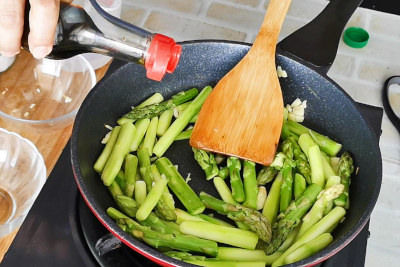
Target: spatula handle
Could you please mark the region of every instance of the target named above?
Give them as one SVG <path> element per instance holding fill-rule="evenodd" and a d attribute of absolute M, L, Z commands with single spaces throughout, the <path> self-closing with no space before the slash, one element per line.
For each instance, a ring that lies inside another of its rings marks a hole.
<path fill-rule="evenodd" d="M 324 10 L 315 18 L 309 23 L 287 37 L 278 44 L 279 48 L 311 64 L 319 69 L 323 73 L 327 73 L 336 56 L 340 38 L 344 28 L 351 16 L 363 0 L 331 0 Z"/>
<path fill-rule="evenodd" d="M 291 0 L 270 0 L 264 20 L 262 24 L 258 35 L 256 39 L 253 44 L 253 48 L 256 47 L 262 48 L 263 50 L 271 52 L 274 54 L 280 31 L 286 15 L 291 3 Z"/>

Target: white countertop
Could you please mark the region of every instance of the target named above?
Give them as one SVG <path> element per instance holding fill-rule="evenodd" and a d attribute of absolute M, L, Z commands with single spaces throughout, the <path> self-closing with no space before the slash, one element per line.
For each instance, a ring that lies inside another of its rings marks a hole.
<path fill-rule="evenodd" d="M 268 0 L 123 0 L 122 15 L 123 19 L 153 32 L 159 32 L 170 36 L 178 41 L 198 39 L 223 39 L 239 41 L 252 42 L 257 34 L 265 13 L 265 8 Z M 341 41 L 336 59 L 328 74 L 335 81 L 357 101 L 375 106 L 382 107 L 381 90 L 384 83 L 387 78 L 394 75 L 400 75 L 400 17 L 393 15 L 365 9 L 359 7 L 350 20 L 347 26 L 357 26 L 366 29 L 370 35 L 370 40 L 366 47 L 359 49 L 350 48 Z M 371 217 L 370 231 L 371 235 L 368 241 L 366 260 L 366 266 L 397 266 L 400 259 L 400 230 L 396 227 L 400 226 L 400 176 L 400 138 L 399 134 L 384 114 L 380 145 L 383 158 L 383 180 L 379 198 Z M 328 3 L 324 0 L 292 0 L 292 4 L 280 35 L 281 39 L 307 23 L 317 15 Z"/>

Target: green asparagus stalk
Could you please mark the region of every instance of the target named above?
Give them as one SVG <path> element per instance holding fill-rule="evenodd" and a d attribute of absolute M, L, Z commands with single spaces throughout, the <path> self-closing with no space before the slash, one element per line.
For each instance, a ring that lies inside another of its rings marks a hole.
<path fill-rule="evenodd" d="M 107 212 L 107 213 L 113 220 L 124 219 L 129 219 L 129 217 L 116 209 L 112 207 L 109 207 L 106 212 Z"/>
<path fill-rule="evenodd" d="M 296 200 L 306 188 L 306 181 L 304 177 L 301 174 L 297 173 L 295 174 L 294 183 L 294 196 Z"/>
<path fill-rule="evenodd" d="M 117 195 L 115 199 L 117 205 L 124 213 L 133 218 L 135 217 L 138 209 L 138 204 L 135 200 L 130 197 L 125 196 L 121 195 Z"/>
<path fill-rule="evenodd" d="M 192 101 L 188 101 L 188 102 L 183 103 L 179 105 L 174 108 L 174 113 L 176 114 L 174 114 L 176 118 L 180 116 L 185 109 L 187 109 Z"/>
<path fill-rule="evenodd" d="M 121 168 L 125 157 L 127 153 L 128 155 L 130 145 L 136 132 L 136 129 L 134 125 L 130 123 L 125 123 L 127 124 L 122 125 L 118 136 L 111 153 L 103 170 L 101 177 L 105 186 L 109 186 L 115 178 L 117 174 Z"/>
<path fill-rule="evenodd" d="M 178 171 L 168 158 L 163 157 L 163 158 L 158 159 L 155 163 L 160 173 L 165 175 L 169 179 L 168 185 L 169 187 L 185 207 L 191 215 L 195 215 L 199 214 L 203 212 L 205 208 L 205 206 L 193 190 L 185 181 Z"/>
<path fill-rule="evenodd" d="M 289 205 L 292 200 L 293 190 L 293 162 L 292 160 L 294 155 L 293 154 L 293 148 L 292 143 L 288 140 L 286 140 L 282 143 L 281 148 L 282 152 L 286 155 L 282 169 L 282 174 L 283 180 L 281 188 L 280 199 L 280 212 L 284 211 Z"/>
<path fill-rule="evenodd" d="M 168 187 L 166 187 L 163 192 L 160 199 L 157 204 L 155 213 L 160 217 L 163 219 L 170 221 L 174 221 L 176 220 L 175 207 L 175 202 L 172 195 L 171 194 L 168 189 Z M 156 166 L 157 165 L 151 165 L 150 169 L 151 169 L 152 176 L 154 181 L 158 181 L 158 180 L 162 179 L 161 175 L 158 170 Z"/>
<path fill-rule="evenodd" d="M 227 161 L 227 165 L 230 171 L 230 179 L 232 194 L 234 200 L 239 203 L 243 202 L 245 199 L 245 195 L 242 181 L 240 176 L 241 164 L 239 159 L 235 157 L 228 157 Z"/>
<path fill-rule="evenodd" d="M 257 202 L 256 209 L 258 210 L 262 210 L 267 197 L 267 191 L 265 187 L 264 186 L 260 186 L 258 187 Z"/>
<path fill-rule="evenodd" d="M 135 182 L 135 189 L 134 194 L 136 202 L 140 205 L 143 203 L 146 198 L 147 195 L 146 184 L 143 180 L 139 180 Z"/>
<path fill-rule="evenodd" d="M 210 215 L 200 214 L 198 215 L 197 216 L 208 222 L 228 227 L 234 227 L 234 226 L 224 221 L 214 217 Z"/>
<path fill-rule="evenodd" d="M 122 190 L 116 181 L 115 180 L 107 187 L 110 193 L 114 199 L 115 201 L 117 197 L 117 196 L 122 195 L 123 195 L 123 191 Z"/>
<path fill-rule="evenodd" d="M 123 171 L 124 170 L 120 170 L 114 180 L 119 186 L 124 193 L 126 189 L 126 180 L 125 175 Z"/>
<path fill-rule="evenodd" d="M 150 157 L 153 153 L 153 149 L 156 139 L 156 134 L 158 122 L 158 117 L 153 117 L 155 118 L 152 118 L 149 125 L 144 138 L 143 143 L 142 149 L 147 149 Z"/>
<path fill-rule="evenodd" d="M 196 123 L 197 120 L 199 115 L 199 111 L 196 115 L 195 113 L 195 117 L 194 115 L 193 118 L 188 122 L 191 123 Z"/>
<path fill-rule="evenodd" d="M 153 182 L 153 177 L 151 171 L 151 163 L 149 153 L 147 148 L 143 148 L 138 149 L 137 153 L 139 168 L 140 166 L 139 171 L 141 178 L 145 181 L 146 185 L 147 193 L 151 190 Z"/>
<path fill-rule="evenodd" d="M 220 178 L 225 179 L 229 176 L 229 169 L 226 165 L 225 167 L 221 167 L 219 170 L 218 175 Z"/>
<path fill-rule="evenodd" d="M 315 145 L 315 143 L 311 136 L 307 133 L 304 133 L 299 136 L 299 138 L 298 143 L 301 148 L 301 149 L 305 155 L 309 158 L 309 149 L 310 147 Z"/>
<path fill-rule="evenodd" d="M 194 154 L 194 157 L 200 166 L 202 168 L 206 175 L 206 180 L 209 180 L 215 177 L 219 172 L 219 170 L 215 160 L 214 154 L 210 152 L 203 150 L 197 149 L 192 147 L 192 150 Z"/>
<path fill-rule="evenodd" d="M 286 124 L 288 127 L 290 131 L 299 136 L 304 133 L 309 133 L 312 138 L 320 147 L 323 152 L 332 157 L 332 156 L 336 156 L 341 149 L 342 145 L 330 139 L 329 138 L 309 129 L 299 123 L 292 121 L 287 121 Z"/>
<path fill-rule="evenodd" d="M 285 264 L 290 264 L 304 259 L 311 256 L 320 251 L 329 245 L 333 240 L 333 239 L 332 235 L 328 233 L 325 233 L 311 241 L 302 245 L 290 254 L 286 256 L 284 260 Z"/>
<path fill-rule="evenodd" d="M 220 196 L 223 201 L 232 204 L 236 204 L 232 196 L 232 194 L 229 188 L 223 179 L 217 176 L 213 180 L 214 185 L 218 192 Z"/>
<path fill-rule="evenodd" d="M 296 140 L 296 139 L 293 135 L 287 138 L 292 143 L 294 159 L 297 171 L 305 178 L 308 184 L 311 184 L 311 171 L 309 163 L 307 157 L 303 152 L 301 148 Z"/>
<path fill-rule="evenodd" d="M 276 176 L 278 172 L 278 170 L 270 166 L 263 166 L 259 172 L 257 176 L 257 184 L 260 185 L 264 185 L 272 181 Z"/>
<path fill-rule="evenodd" d="M 335 225 L 343 218 L 346 213 L 345 209 L 341 207 L 336 207 L 325 216 L 317 223 L 313 226 L 307 231 L 281 255 L 278 259 L 273 262 L 272 267 L 284 265 L 284 259 L 294 251 L 302 245 L 316 238 L 322 234 L 325 233 Z"/>
<path fill-rule="evenodd" d="M 266 265 L 270 265 L 284 253 L 294 242 L 296 238 L 300 228 L 300 225 L 299 225 L 293 229 L 288 235 L 284 242 L 282 244 L 278 249 L 278 250 L 273 253 L 274 254 L 268 255 L 266 257 Z"/>
<path fill-rule="evenodd" d="M 126 184 L 125 191 L 125 195 L 132 198 L 133 196 L 134 188 L 136 180 L 137 169 L 138 165 L 138 159 L 135 155 L 127 154 L 125 158 L 125 178 Z"/>
<path fill-rule="evenodd" d="M 167 185 L 168 181 L 167 179 L 163 178 L 161 180 L 155 181 L 153 186 L 146 197 L 146 198 L 139 208 L 136 214 L 136 216 L 137 220 L 142 221 L 146 219 L 149 215 L 150 213 L 155 207 L 160 199 L 163 192 Z"/>
<path fill-rule="evenodd" d="M 139 171 L 140 175 L 145 183 L 146 183 L 146 188 L 148 193 L 151 189 L 153 184 L 153 180 L 151 172 L 151 167 L 149 166 L 145 166 L 147 167 L 140 167 Z"/>
<path fill-rule="evenodd" d="M 164 97 L 159 93 L 154 93 L 154 94 L 144 101 L 137 106 L 135 107 L 138 108 L 143 108 L 143 107 L 162 102 L 164 99 Z"/>
<path fill-rule="evenodd" d="M 279 210 L 280 202 L 280 196 L 281 186 L 283 181 L 282 172 L 280 171 L 273 182 L 268 195 L 267 196 L 263 209 L 262 213 L 268 220 L 273 225 L 275 221 Z"/>
<path fill-rule="evenodd" d="M 224 261 L 249 262 L 253 262 L 258 261 L 262 262 L 266 260 L 266 256 L 263 250 L 251 250 L 239 248 L 229 247 L 218 247 L 218 254 L 216 258 L 216 259 L 220 261 Z"/>
<path fill-rule="evenodd" d="M 264 249 L 267 255 L 274 253 L 282 244 L 289 234 L 301 221 L 306 212 L 309 210 L 316 200 L 318 195 L 322 189 L 318 184 L 312 184 L 306 188 L 306 189 L 296 200 L 291 203 L 285 211 L 278 215 L 278 219 L 273 225 L 271 242 L 266 245 Z"/>
<path fill-rule="evenodd" d="M 135 122 L 135 126 L 137 130 L 130 147 L 130 151 L 137 151 L 137 150 L 143 139 L 150 124 L 150 119 L 141 119 Z"/>
<path fill-rule="evenodd" d="M 116 141 L 118 137 L 121 126 L 115 126 L 112 130 L 109 138 L 102 152 L 99 157 L 96 161 L 94 165 L 94 170 L 99 173 L 103 173 L 102 172 L 111 153 Z"/>
<path fill-rule="evenodd" d="M 256 166 L 254 162 L 249 161 L 245 160 L 244 162 L 243 160 L 243 179 L 245 195 L 245 200 L 243 203 L 244 206 L 249 208 L 256 209 L 257 209 L 257 200 L 258 190 L 256 174 Z"/>
<path fill-rule="evenodd" d="M 173 115 L 173 110 L 166 110 L 160 115 L 158 124 L 156 132 L 157 136 L 162 136 L 167 130 L 171 124 L 172 119 Z"/>
<path fill-rule="evenodd" d="M 181 234 L 167 234 L 154 231 L 149 228 L 150 227 L 143 226 L 133 220 L 129 219 L 119 219 L 118 221 L 119 225 L 127 225 L 126 231 L 143 241 L 149 245 L 155 248 L 166 248 L 184 251 L 202 253 L 211 256 L 216 256 L 218 246 L 216 242 L 195 237 Z"/>
<path fill-rule="evenodd" d="M 325 189 L 330 187 L 336 184 L 340 184 L 340 182 L 341 180 L 339 176 L 332 176 L 328 178 L 325 185 Z"/>
<path fill-rule="evenodd" d="M 325 180 L 329 179 L 332 176 L 336 176 L 336 174 L 333 169 L 330 163 L 330 159 L 325 153 L 321 152 L 321 160 L 324 174 Z"/>
<path fill-rule="evenodd" d="M 201 107 L 209 94 L 211 93 L 212 89 L 211 87 L 207 86 L 200 93 L 193 101 L 188 108 L 184 110 L 182 114 L 174 121 L 162 137 L 157 142 L 154 147 L 153 152 L 156 156 L 161 157 L 172 143 L 176 137 L 187 125 L 194 115 L 200 111 Z"/>
<path fill-rule="evenodd" d="M 270 165 L 270 167 L 275 168 L 276 170 L 280 170 L 284 167 L 283 166 L 286 156 L 284 153 L 280 152 L 278 152 L 275 156 L 274 160 L 273 161 Z"/>
<path fill-rule="evenodd" d="M 265 262 L 261 261 L 253 262 L 247 262 L 227 261 L 218 261 L 211 259 L 209 260 L 185 260 L 185 262 L 201 266 L 212 267 L 224 267 L 228 266 L 233 267 L 265 267 Z"/>
<path fill-rule="evenodd" d="M 312 183 L 313 183 L 317 184 L 324 188 L 325 183 L 325 179 L 322 161 L 322 158 L 320 150 L 318 145 L 314 145 L 310 147 L 308 151 L 309 155 L 309 159 L 311 170 L 311 177 Z"/>
<path fill-rule="evenodd" d="M 208 222 L 194 221 L 185 221 L 180 224 L 180 230 L 182 233 L 214 241 L 225 244 L 247 249 L 255 249 L 258 241 L 258 236 L 254 233 L 250 231 L 246 231 L 241 229 L 228 227 L 214 224 Z"/>
<path fill-rule="evenodd" d="M 334 170 L 334 171 L 337 176 L 339 173 L 339 163 L 340 157 L 331 157 L 330 160 L 331 165 L 333 170 Z"/>
<path fill-rule="evenodd" d="M 171 226 L 171 223 L 174 223 L 172 222 L 167 222 L 160 219 L 155 213 L 151 212 L 145 220 L 139 222 L 141 225 L 149 227 L 153 230 L 156 231 L 163 233 L 170 234 L 180 234 L 179 227 L 178 223 L 174 225 L 176 226 Z"/>
<path fill-rule="evenodd" d="M 239 204 L 231 204 L 215 198 L 211 196 L 204 192 L 200 192 L 200 197 L 208 209 L 209 208 L 215 210 L 219 213 L 223 215 L 227 215 L 231 219 L 235 221 L 243 223 L 249 227 L 251 231 L 255 232 L 259 238 L 268 243 L 271 238 L 271 225 L 267 219 L 259 212 L 257 211 Z"/>
<path fill-rule="evenodd" d="M 178 224 L 180 224 L 185 221 L 207 221 L 202 218 L 196 215 L 192 215 L 178 208 L 176 208 L 175 211 L 177 217 L 176 222 Z"/>
<path fill-rule="evenodd" d="M 181 140 L 185 140 L 190 139 L 191 135 L 193 131 L 192 127 L 191 129 L 190 129 L 183 131 L 176 136 L 174 140 L 176 141 Z"/>
<path fill-rule="evenodd" d="M 152 119 L 150 118 L 156 117 L 160 115 L 165 111 L 173 108 L 181 104 L 194 98 L 198 95 L 198 90 L 194 88 L 183 92 L 179 93 L 171 97 L 171 99 L 160 103 L 153 104 L 138 108 L 135 108 L 123 116 L 123 118 L 127 118 L 133 120 L 143 119 L 147 118 Z"/>
<path fill-rule="evenodd" d="M 341 184 L 345 185 L 344 186 L 344 192 L 334 201 L 336 206 L 346 207 L 347 210 L 349 206 L 349 193 L 350 177 L 354 170 L 353 160 L 351 156 L 348 152 L 344 152 L 341 156 L 339 162 L 339 175 L 341 179 Z"/>
<path fill-rule="evenodd" d="M 177 251 L 168 251 L 163 253 L 166 254 L 164 255 L 183 261 L 188 260 L 192 260 L 197 261 L 195 260 L 203 261 L 207 258 L 205 256 L 193 255 L 187 252 Z"/>
<path fill-rule="evenodd" d="M 323 217 L 323 213 L 329 201 L 333 201 L 335 199 L 343 192 L 344 188 L 343 184 L 336 184 L 322 191 L 318 197 L 317 201 L 314 204 L 309 212 L 304 216 L 302 225 L 299 231 L 297 238 L 300 238 L 305 232 L 319 221 Z"/>

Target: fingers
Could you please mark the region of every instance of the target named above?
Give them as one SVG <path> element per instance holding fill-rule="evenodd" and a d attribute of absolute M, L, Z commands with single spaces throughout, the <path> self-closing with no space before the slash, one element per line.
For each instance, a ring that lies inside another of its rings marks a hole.
<path fill-rule="evenodd" d="M 7 56 L 13 56 L 19 53 L 21 45 L 21 38 L 23 30 L 24 12 L 24 0 L 0 0 L 0 54 Z"/>
<path fill-rule="evenodd" d="M 53 45 L 55 34 L 59 13 L 59 0 L 30 0 L 31 8 L 29 16 L 30 30 L 29 34 L 28 39 L 29 48 L 34 57 L 39 59 L 45 57 L 51 52 Z M 0 0 L 1 1 L 11 1 L 9 0 Z"/>

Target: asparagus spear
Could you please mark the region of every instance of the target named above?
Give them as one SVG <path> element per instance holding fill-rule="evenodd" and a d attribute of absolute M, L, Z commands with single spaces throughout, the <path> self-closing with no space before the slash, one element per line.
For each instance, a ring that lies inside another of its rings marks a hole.
<path fill-rule="evenodd" d="M 220 247 L 222 246 L 218 247 L 218 254 L 216 258 L 217 260 L 222 261 L 251 262 L 259 261 L 261 262 L 265 261 L 267 256 L 265 254 L 263 250 L 251 250 L 239 248 L 229 247 Z"/>
<path fill-rule="evenodd" d="M 277 259 L 273 262 L 272 267 L 284 265 L 284 259 L 294 251 L 302 245 L 316 238 L 322 234 L 325 233 L 335 225 L 343 218 L 346 213 L 345 209 L 341 207 L 336 207 L 331 211 L 318 222 L 307 231 L 294 243 Z"/>
<path fill-rule="evenodd" d="M 143 226 L 131 219 L 119 219 L 117 222 L 119 226 L 126 225 L 126 231 L 136 237 L 142 240 L 149 245 L 155 248 L 166 248 L 179 250 L 183 251 L 203 253 L 210 256 L 216 256 L 218 247 L 216 242 L 195 237 L 181 234 L 167 234 L 154 231 L 149 228 L 150 227 Z"/>
<path fill-rule="evenodd" d="M 102 152 L 99 157 L 96 161 L 94 165 L 94 170 L 99 173 L 101 173 L 111 153 L 116 141 L 119 134 L 119 132 L 121 128 L 120 126 L 115 126 L 112 130 L 109 138 Z"/>
<path fill-rule="evenodd" d="M 130 197 L 125 196 L 121 195 L 117 195 L 115 199 L 116 202 L 118 207 L 126 214 L 131 217 L 135 217 L 138 209 L 138 204 L 135 200 Z"/>
<path fill-rule="evenodd" d="M 342 145 L 330 139 L 329 138 L 309 129 L 299 123 L 292 121 L 288 121 L 285 123 L 290 131 L 295 134 L 299 136 L 304 133 L 308 133 L 316 143 L 320 146 L 321 150 L 330 156 L 336 156 L 337 154 L 341 149 Z"/>
<path fill-rule="evenodd" d="M 354 170 L 353 160 L 351 156 L 348 152 L 344 152 L 341 156 L 339 162 L 339 175 L 341 179 L 341 184 L 345 185 L 344 186 L 344 192 L 334 201 L 336 206 L 346 207 L 346 209 L 348 209 L 349 203 L 349 197 L 348 199 L 349 193 L 350 177 L 352 173 Z"/>
<path fill-rule="evenodd" d="M 201 238 L 218 242 L 242 248 L 250 249 L 254 249 L 256 247 L 258 240 L 258 236 L 253 232 L 240 229 L 213 224 L 208 222 L 194 221 L 185 221 L 180 224 L 180 231 L 185 234 L 192 235 Z"/>
<path fill-rule="evenodd" d="M 181 92 L 171 97 L 171 99 L 160 103 L 153 104 L 138 108 L 135 108 L 123 116 L 123 118 L 127 118 L 133 120 L 143 119 L 147 118 L 152 119 L 150 118 L 156 117 L 160 115 L 165 111 L 173 108 L 181 104 L 194 98 L 198 95 L 198 90 L 194 88 L 183 92 Z"/>
<path fill-rule="evenodd" d="M 243 179 L 245 195 L 246 200 L 243 203 L 244 206 L 249 208 L 256 209 L 257 209 L 257 199 L 258 191 L 256 175 L 256 170 L 255 163 L 250 161 L 245 160 L 243 163 Z"/>
<path fill-rule="evenodd" d="M 220 196 L 223 201 L 232 204 L 236 204 L 236 203 L 233 198 L 231 192 L 229 188 L 223 179 L 217 176 L 213 180 L 214 185 L 218 192 Z"/>
<path fill-rule="evenodd" d="M 126 189 L 126 180 L 125 175 L 123 171 L 124 170 L 120 170 L 116 176 L 114 180 L 119 186 L 124 193 Z"/>
<path fill-rule="evenodd" d="M 123 195 L 123 191 L 122 190 L 116 181 L 115 180 L 107 187 L 110 193 L 114 199 L 115 200 L 119 195 Z"/>
<path fill-rule="evenodd" d="M 278 172 L 278 170 L 277 169 L 270 166 L 263 166 L 261 170 L 259 172 L 257 176 L 257 184 L 260 185 L 264 185 L 272 181 L 276 176 Z"/>
<path fill-rule="evenodd" d="M 190 129 L 183 131 L 176 136 L 174 140 L 176 141 L 181 140 L 191 139 L 190 138 L 193 130 L 192 128 Z"/>
<path fill-rule="evenodd" d="M 135 189 L 134 194 L 136 202 L 140 205 L 143 203 L 146 198 L 147 195 L 146 184 L 143 180 L 139 180 L 135 182 Z"/>
<path fill-rule="evenodd" d="M 107 186 L 109 186 L 115 178 L 121 167 L 123 163 L 124 159 L 126 155 L 129 151 L 129 147 L 132 142 L 134 136 L 136 132 L 135 126 L 131 123 L 126 123 L 121 126 L 121 129 L 118 136 L 111 153 L 106 163 L 102 172 L 101 179 L 102 177 L 103 183 Z"/>
<path fill-rule="evenodd" d="M 192 260 L 197 261 L 195 260 L 203 261 L 207 258 L 205 256 L 193 255 L 187 252 L 177 251 L 168 251 L 163 253 L 166 254 L 164 255 L 183 261 Z"/>
<path fill-rule="evenodd" d="M 264 249 L 267 255 L 274 253 L 281 245 L 284 241 L 289 233 L 300 223 L 303 216 L 310 208 L 313 205 L 322 189 L 319 185 L 315 184 L 311 184 L 299 197 L 299 198 L 292 202 L 285 211 L 278 215 L 278 219 L 273 225 L 271 242 L 267 244 Z"/>
<path fill-rule="evenodd" d="M 288 137 L 288 139 L 292 144 L 293 150 L 293 154 L 296 167 L 297 171 L 305 178 L 308 184 L 311 184 L 311 171 L 309 163 L 306 156 L 301 149 L 294 136 L 292 136 Z"/>
<path fill-rule="evenodd" d="M 135 155 L 127 154 L 125 158 L 125 182 L 126 180 L 125 192 L 126 196 L 133 198 L 134 186 L 136 181 L 137 167 L 138 163 L 138 159 Z"/>
<path fill-rule="evenodd" d="M 227 160 L 227 165 L 230 171 L 230 180 L 232 192 L 233 199 L 237 202 L 240 203 L 244 201 L 245 199 L 245 195 L 242 181 L 240 176 L 241 164 L 239 158 L 229 156 Z"/>
<path fill-rule="evenodd" d="M 161 196 L 161 197 L 156 206 L 156 210 L 155 213 L 160 217 L 165 220 L 172 221 L 176 220 L 175 207 L 175 202 L 172 195 L 171 194 L 168 189 L 168 187 L 165 187 L 164 191 Z M 158 181 L 162 178 L 156 166 L 157 165 L 151 165 L 150 169 L 151 169 L 152 176 L 154 181 Z"/>
<path fill-rule="evenodd" d="M 155 163 L 160 173 L 165 175 L 169 179 L 168 186 L 178 198 L 189 212 L 193 215 L 199 214 L 203 212 L 205 208 L 204 204 L 202 202 L 193 190 L 185 181 L 168 158 L 163 157 L 163 158 L 158 159 Z"/>
<path fill-rule="evenodd" d="M 208 222 L 209 222 L 219 225 L 230 227 L 235 227 L 230 224 L 224 221 L 214 217 L 212 215 L 198 214 L 200 215 L 196 215 L 199 217 Z"/>
<path fill-rule="evenodd" d="M 313 145 L 308 149 L 309 159 L 311 170 L 311 177 L 312 183 L 318 184 L 322 187 L 324 187 L 326 181 L 325 180 L 324 172 L 322 162 L 322 158 L 320 150 L 318 145 Z"/>
<path fill-rule="evenodd" d="M 179 225 L 175 223 L 161 220 L 156 214 L 152 212 L 148 216 L 145 220 L 139 222 L 141 225 L 150 227 L 151 229 L 162 233 L 171 234 L 180 234 L 179 227 Z M 171 225 L 174 224 L 176 225 Z"/>
<path fill-rule="evenodd" d="M 322 191 L 319 195 L 316 201 L 309 212 L 304 216 L 302 225 L 299 231 L 297 239 L 299 238 L 310 228 L 315 224 L 323 217 L 323 213 L 329 201 L 333 201 L 336 198 L 343 192 L 344 188 L 343 184 L 336 184 Z"/>
<path fill-rule="evenodd" d="M 130 151 L 136 151 L 141 143 L 145 135 L 147 130 L 150 123 L 150 119 L 141 119 L 135 122 L 135 124 L 136 130 L 137 128 L 136 134 L 133 139 L 130 147 Z"/>
<path fill-rule="evenodd" d="M 186 212 L 185 211 L 178 208 L 176 208 L 175 211 L 177 217 L 176 222 L 176 223 L 180 224 L 185 221 L 207 221 L 202 218 L 196 215 L 192 215 Z"/>
<path fill-rule="evenodd" d="M 286 256 L 284 260 L 285 264 L 290 264 L 304 259 L 313 255 L 328 246 L 333 240 L 333 239 L 332 235 L 328 233 L 324 233 L 310 242 L 304 244 L 291 253 L 287 256 Z"/>
<path fill-rule="evenodd" d="M 151 120 L 147 130 L 144 138 L 143 143 L 142 149 L 147 149 L 150 157 L 153 153 L 153 149 L 156 139 L 156 134 L 158 122 L 158 117 L 153 117 Z"/>
<path fill-rule="evenodd" d="M 281 186 L 283 181 L 282 174 L 282 172 L 280 171 L 272 184 L 268 195 L 265 202 L 262 213 L 268 220 L 272 225 L 275 221 L 279 210 L 280 201 L 279 203 L 280 197 Z"/>
<path fill-rule="evenodd" d="M 225 179 L 229 176 L 229 169 L 226 165 L 225 167 L 221 167 L 219 170 L 218 175 L 220 178 Z"/>
<path fill-rule="evenodd" d="M 166 110 L 160 115 L 158 124 L 156 132 L 157 136 L 161 136 L 166 132 L 170 125 L 172 120 L 173 114 L 173 110 Z"/>
<path fill-rule="evenodd" d="M 293 160 L 292 162 L 293 156 L 293 149 L 292 144 L 289 140 L 285 140 L 282 144 L 281 148 L 286 157 L 285 158 L 282 169 L 282 174 L 283 180 L 281 188 L 280 197 L 280 212 L 284 211 L 289 205 L 292 200 L 293 190 Z"/>
<path fill-rule="evenodd" d="M 194 154 L 194 157 L 198 163 L 205 173 L 206 175 L 206 180 L 209 180 L 216 176 L 219 172 L 218 167 L 215 160 L 214 154 L 210 152 L 203 150 L 197 149 L 192 147 L 192 150 Z"/>
<path fill-rule="evenodd" d="M 324 174 L 325 180 L 329 179 L 332 176 L 336 176 L 336 174 L 332 167 L 330 163 L 330 159 L 325 153 L 321 152 L 321 160 Z"/>
<path fill-rule="evenodd" d="M 167 185 L 168 181 L 167 179 L 163 178 L 159 180 L 154 182 L 154 184 L 146 197 L 146 198 L 139 208 L 136 214 L 136 218 L 140 221 L 144 220 L 148 217 L 150 213 L 155 207 L 160 199 L 163 192 Z"/>
<path fill-rule="evenodd" d="M 294 196 L 296 200 L 300 195 L 306 188 L 306 181 L 304 177 L 301 174 L 297 173 L 295 174 L 294 183 Z"/>
<path fill-rule="evenodd" d="M 200 195 L 201 200 L 205 203 L 206 207 L 215 210 L 219 213 L 223 215 L 227 215 L 231 219 L 238 222 L 241 222 L 248 226 L 252 231 L 256 233 L 259 238 L 268 243 L 271 238 L 271 226 L 269 222 L 261 213 L 257 211 L 239 204 L 230 204 L 215 198 L 211 196 L 204 192 L 201 192 Z"/>
<path fill-rule="evenodd" d="M 129 217 L 118 210 L 112 207 L 109 207 L 106 212 L 107 212 L 107 213 L 113 220 L 124 219 L 129 219 Z"/>
<path fill-rule="evenodd" d="M 165 99 L 164 98 L 160 93 L 155 93 L 152 95 L 147 99 L 141 103 L 137 106 L 136 107 L 136 108 L 140 108 L 154 104 L 160 103 L 161 102 Z"/>
<path fill-rule="evenodd" d="M 209 94 L 211 93 L 212 89 L 211 87 L 207 86 L 198 95 L 189 106 L 188 108 L 184 110 L 182 114 L 176 119 L 164 134 L 157 142 L 154 147 L 153 152 L 156 156 L 161 157 L 172 143 L 176 137 L 186 126 L 195 114 L 196 114 L 200 111 L 201 107 Z"/>

